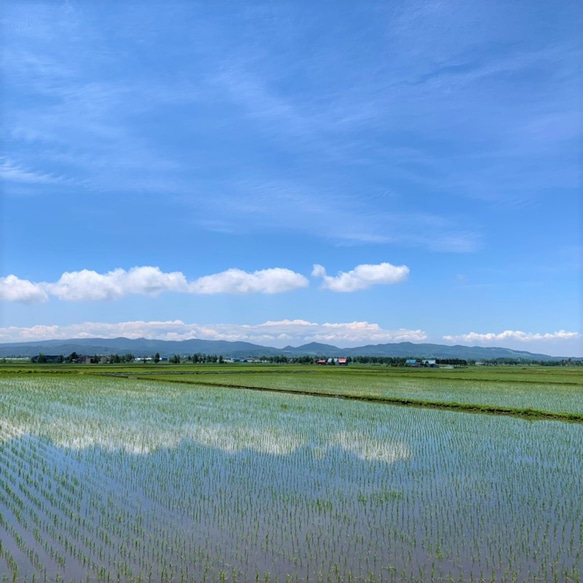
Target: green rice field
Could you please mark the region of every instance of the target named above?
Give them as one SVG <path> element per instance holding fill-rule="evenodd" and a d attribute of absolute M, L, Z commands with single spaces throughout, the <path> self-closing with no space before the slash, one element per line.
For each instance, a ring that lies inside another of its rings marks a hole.
<path fill-rule="evenodd" d="M 509 410 L 570 415 L 583 419 L 583 369 L 577 377 L 559 373 L 548 379 L 518 374 L 505 378 L 495 371 L 489 375 L 479 374 L 474 378 L 466 378 L 467 371 L 401 371 L 365 369 L 310 369 L 295 372 L 266 370 L 259 372 L 236 370 L 232 371 L 184 373 L 178 371 L 172 374 L 142 373 L 136 376 L 146 379 L 158 379 L 166 381 L 240 388 L 275 389 L 288 392 L 304 392 L 383 401 L 408 401 L 431 404 L 473 406 L 477 409 L 484 408 L 505 408 Z"/>
<path fill-rule="evenodd" d="M 256 366 L 178 367 L 152 366 L 7 368 L 0 371 L 0 581 L 288 582 L 400 581 L 551 582 L 581 581 L 583 572 L 583 422 L 487 414 L 358 400 L 363 396 L 399 398 L 434 403 L 465 403 L 557 413 L 583 413 L 583 386 L 580 373 L 571 369 L 543 371 L 511 369 L 412 371 L 368 368 L 266 367 Z M 322 398 L 318 392 L 351 398 Z"/>

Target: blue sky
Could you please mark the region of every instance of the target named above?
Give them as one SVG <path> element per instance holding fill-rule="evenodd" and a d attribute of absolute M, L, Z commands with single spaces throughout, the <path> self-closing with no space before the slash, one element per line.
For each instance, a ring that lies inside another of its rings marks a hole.
<path fill-rule="evenodd" d="M 300 2 L 35 2 L 8 0 L 3 6 L 3 150 L 0 167 L 3 176 L 0 281 L 0 342 L 83 336 L 238 339 L 278 346 L 316 340 L 344 346 L 404 340 L 508 347 L 559 355 L 583 355 L 581 300 L 581 96 L 580 79 L 582 10 L 578 2 Z"/>

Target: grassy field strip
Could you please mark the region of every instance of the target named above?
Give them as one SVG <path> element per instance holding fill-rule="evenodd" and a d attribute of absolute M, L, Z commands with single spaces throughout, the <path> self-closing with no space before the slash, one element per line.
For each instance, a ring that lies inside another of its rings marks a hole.
<path fill-rule="evenodd" d="M 98 374 L 107 374 L 125 376 L 156 376 L 160 375 L 168 377 L 175 376 L 191 376 L 200 375 L 219 376 L 287 375 L 291 376 L 302 375 L 310 375 L 312 379 L 329 378 L 343 379 L 350 378 L 357 378 L 361 381 L 382 378 L 414 380 L 426 381 L 485 382 L 497 383 L 504 382 L 535 384 L 571 385 L 579 387 L 583 386 L 583 374 L 573 375 L 570 379 L 563 376 L 556 380 L 542 377 L 538 379 L 515 375 L 506 377 L 497 375 L 491 377 L 449 374 L 433 371 L 419 374 L 406 372 L 398 372 L 383 370 L 376 372 L 366 369 L 348 369 L 340 371 L 325 369 L 321 372 L 313 369 L 309 370 L 291 370 L 289 366 L 287 370 L 230 370 L 226 369 L 214 371 L 166 371 L 162 370 L 144 371 L 146 370 L 117 372 L 94 371 Z"/>
<path fill-rule="evenodd" d="M 556 420 L 583 423 L 583 413 L 556 412 L 524 408 L 502 407 L 480 404 L 438 401 L 430 401 L 393 397 L 386 397 L 375 395 L 338 393 L 321 391 L 312 391 L 301 389 L 267 387 L 263 386 L 223 383 L 219 383 L 207 380 L 201 381 L 166 378 L 145 377 L 137 376 L 137 380 L 166 382 L 199 386 L 211 386 L 235 389 L 242 389 L 266 392 L 301 395 L 316 397 L 323 397 L 406 406 L 489 414 L 506 415 L 537 420 Z"/>
<path fill-rule="evenodd" d="M 242 364 L 182 364 L 178 365 L 162 364 L 141 364 L 119 365 L 68 365 L 0 364 L 0 377 L 6 374 L 52 373 L 59 374 L 89 374 L 107 372 L 133 375 L 137 374 L 192 375 L 204 374 L 255 375 L 312 375 L 316 378 L 346 378 L 357 377 L 361 379 L 374 378 L 444 381 L 471 381 L 489 383 L 503 382 L 583 386 L 583 367 L 499 366 L 470 367 L 451 370 L 447 369 L 404 368 L 373 365 L 352 364 L 345 368 L 309 365 L 279 365 L 246 363 Z"/>

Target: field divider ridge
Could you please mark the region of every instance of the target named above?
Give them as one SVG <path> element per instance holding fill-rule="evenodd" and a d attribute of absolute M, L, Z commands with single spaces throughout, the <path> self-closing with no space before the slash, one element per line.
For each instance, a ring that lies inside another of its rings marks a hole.
<path fill-rule="evenodd" d="M 361 395 L 321 392 L 302 389 L 293 389 L 252 386 L 238 384 L 178 379 L 158 379 L 153 376 L 134 376 L 136 380 L 163 382 L 198 386 L 217 387 L 296 395 L 332 398 L 391 405 L 465 412 L 472 413 L 510 416 L 532 420 L 551 420 L 578 423 L 583 423 L 583 413 L 556 412 L 525 408 L 517 408 L 478 404 L 410 399 L 399 397 L 385 397 L 369 395 Z"/>

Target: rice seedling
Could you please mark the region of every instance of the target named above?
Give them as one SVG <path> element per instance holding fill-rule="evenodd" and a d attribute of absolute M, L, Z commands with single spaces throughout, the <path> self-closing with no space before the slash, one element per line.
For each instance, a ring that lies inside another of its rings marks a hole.
<path fill-rule="evenodd" d="M 478 373 L 472 372 L 476 378 L 468 377 L 465 371 L 444 371 L 406 372 L 387 369 L 317 369 L 313 368 L 299 372 L 266 369 L 260 372 L 236 370 L 218 373 L 205 371 L 168 374 L 158 373 L 148 375 L 147 379 L 206 386 L 220 386 L 235 388 L 253 388 L 278 391 L 328 395 L 366 400 L 386 401 L 395 403 L 441 405 L 459 409 L 472 408 L 478 411 L 515 412 L 524 416 L 535 416 L 539 413 L 561 414 L 566 417 L 570 415 L 580 420 L 583 416 L 583 377 L 580 372 L 567 369 L 561 374 L 536 374 L 511 374 L 498 369 Z M 141 376 L 142 372 L 135 372 L 135 376 Z"/>
<path fill-rule="evenodd" d="M 583 570 L 583 447 L 583 425 L 551 421 L 537 421 L 436 410 L 378 406 L 371 403 L 127 379 L 35 376 L 0 378 L 0 573 L 9 581 L 211 581 L 396 581 L 578 581 Z"/>

